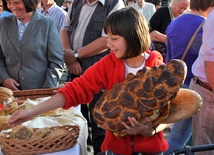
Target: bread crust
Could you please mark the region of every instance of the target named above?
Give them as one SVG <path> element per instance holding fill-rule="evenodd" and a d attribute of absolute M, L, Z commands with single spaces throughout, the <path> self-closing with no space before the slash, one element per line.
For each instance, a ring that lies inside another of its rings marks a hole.
<path fill-rule="evenodd" d="M 32 137 L 33 133 L 33 129 L 29 128 L 28 127 L 23 125 L 19 125 L 19 126 L 14 127 L 10 133 L 10 139 L 24 140 L 29 139 Z"/>
<path fill-rule="evenodd" d="M 5 87 L 0 87 L 0 96 L 3 95 L 12 96 L 13 95 L 13 91 Z"/>
<path fill-rule="evenodd" d="M 179 121 L 185 119 L 186 119 L 192 116 L 198 112 L 199 112 L 203 104 L 203 102 L 201 96 L 195 91 L 188 89 L 180 88 L 179 92 L 178 92 L 176 97 L 172 100 L 170 102 L 170 109 L 169 114 L 167 118 L 161 121 L 162 124 L 168 124 Z M 157 122 L 154 122 L 154 125 L 157 125 Z"/>
<path fill-rule="evenodd" d="M 5 130 L 10 129 L 10 127 L 7 122 L 8 122 L 8 120 L 10 116 L 0 116 L 0 132 L 1 130 Z"/>
<path fill-rule="evenodd" d="M 61 116 L 63 112 L 64 111 L 60 108 L 57 109 L 48 111 L 42 114 L 39 115 L 42 116 L 47 116 L 54 117 Z"/>
<path fill-rule="evenodd" d="M 4 102 L 6 102 L 10 99 L 8 98 L 13 98 L 13 91 L 5 87 L 0 87 L 0 103 L 4 104 L 2 103 Z"/>

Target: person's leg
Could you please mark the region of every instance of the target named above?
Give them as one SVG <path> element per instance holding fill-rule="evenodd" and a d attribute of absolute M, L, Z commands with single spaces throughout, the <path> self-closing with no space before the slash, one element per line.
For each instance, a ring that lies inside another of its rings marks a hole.
<path fill-rule="evenodd" d="M 172 128 L 170 132 L 170 135 L 167 141 L 168 141 L 169 146 L 168 150 L 164 152 L 164 155 L 168 155 L 168 154 L 176 149 L 181 148 L 184 146 L 185 146 L 192 134 L 192 117 L 189 118 L 184 120 L 183 120 L 174 123 Z"/>
<path fill-rule="evenodd" d="M 91 152 L 92 150 L 92 145 L 91 130 L 91 122 L 89 118 L 89 116 L 88 105 L 82 104 L 81 105 L 81 112 L 86 120 L 87 120 L 88 130 L 87 146 L 88 151 Z"/>
<path fill-rule="evenodd" d="M 99 93 L 95 95 L 94 94 L 94 98 L 93 101 L 89 104 L 90 118 L 92 130 L 91 133 L 92 131 L 92 143 L 94 151 L 94 155 L 95 155 L 100 152 L 101 152 L 101 144 L 102 144 L 105 137 L 105 132 L 107 132 L 103 129 L 97 126 L 98 125 L 94 122 L 92 114 L 92 111 L 96 103 L 99 99 L 103 93 L 101 92 Z"/>
<path fill-rule="evenodd" d="M 214 144 L 214 138 L 213 134 L 214 124 L 214 93 L 211 91 L 196 84 L 194 83 L 196 82 L 191 81 L 192 85 L 191 88 L 200 94 L 201 98 L 202 96 L 203 103 L 202 107 L 198 113 L 193 116 L 193 135 L 192 133 L 193 140 L 193 144 L 196 146 L 210 144 Z M 198 152 L 194 154 L 196 155 L 214 155 L 214 150 L 212 151 L 208 151 Z"/>
<path fill-rule="evenodd" d="M 191 145 L 192 127 L 192 117 L 190 117 L 190 118 L 173 123 L 172 130 L 171 128 L 170 134 L 167 141 L 168 141 L 169 146 L 168 150 L 164 152 L 164 155 L 168 155 L 168 154 L 176 149 L 181 148 L 187 144 L 188 142 L 188 145 Z M 183 83 L 182 88 L 189 88 L 189 85 Z"/>

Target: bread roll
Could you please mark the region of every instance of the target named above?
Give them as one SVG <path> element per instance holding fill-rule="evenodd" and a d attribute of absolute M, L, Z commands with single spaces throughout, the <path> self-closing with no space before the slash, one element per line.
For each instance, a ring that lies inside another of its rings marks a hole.
<path fill-rule="evenodd" d="M 11 128 L 7 123 L 10 116 L 0 116 L 0 132 L 2 130 L 6 130 Z"/>
<path fill-rule="evenodd" d="M 13 98 L 13 91 L 5 87 L 0 87 L 0 103 L 7 102 L 8 102 L 9 98 Z"/>
<path fill-rule="evenodd" d="M 34 131 L 32 137 L 31 135 L 31 139 L 36 139 L 43 138 L 48 134 L 49 134 L 51 130 L 49 129 L 51 128 L 46 127 L 45 128 L 41 128 Z"/>
<path fill-rule="evenodd" d="M 42 116 L 47 116 L 54 117 L 61 116 L 63 114 L 63 110 L 60 108 L 57 109 L 48 111 L 42 114 L 39 115 Z"/>
<path fill-rule="evenodd" d="M 33 133 L 33 129 L 29 128 L 28 127 L 23 125 L 19 125 L 19 126 L 14 127 L 10 133 L 10 139 L 24 140 L 29 139 L 32 137 Z"/>

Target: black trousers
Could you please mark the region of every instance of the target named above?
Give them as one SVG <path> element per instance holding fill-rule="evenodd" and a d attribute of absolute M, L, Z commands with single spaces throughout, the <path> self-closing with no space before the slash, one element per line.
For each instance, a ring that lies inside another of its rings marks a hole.
<path fill-rule="evenodd" d="M 87 145 L 92 145 L 94 151 L 94 155 L 95 155 L 100 152 L 101 152 L 101 144 L 102 144 L 105 137 L 105 130 L 101 129 L 103 128 L 98 127 L 96 123 L 94 122 L 92 114 L 92 110 L 94 107 L 96 103 L 99 99 L 103 93 L 104 92 L 99 92 L 101 93 L 95 94 L 93 99 L 91 103 L 84 105 L 86 104 L 81 104 L 81 111 L 83 115 L 86 119 L 88 123 L 88 129 L 91 128 L 91 130 L 88 130 L 88 136 Z M 78 76 L 71 74 L 67 76 L 67 81 L 71 81 Z"/>
<path fill-rule="evenodd" d="M 98 93 L 99 94 L 94 95 L 94 97 L 93 101 L 86 105 L 81 105 L 81 111 L 83 115 L 87 120 L 88 121 L 88 125 L 89 129 L 91 127 L 91 131 L 89 130 L 88 145 L 89 143 L 89 146 L 91 141 L 94 151 L 94 155 L 95 155 L 100 152 L 101 152 L 101 144 L 102 144 L 105 137 L 105 130 L 101 129 L 103 128 L 98 127 L 96 123 L 94 122 L 92 114 L 92 110 L 94 107 L 96 103 L 102 94 L 102 92 Z M 90 136 L 90 134 L 92 136 L 92 140 Z"/>

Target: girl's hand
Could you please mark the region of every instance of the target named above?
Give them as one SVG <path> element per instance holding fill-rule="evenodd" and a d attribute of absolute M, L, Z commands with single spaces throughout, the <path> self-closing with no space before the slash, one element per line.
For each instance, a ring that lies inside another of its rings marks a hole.
<path fill-rule="evenodd" d="M 32 113 L 32 110 L 30 109 L 23 109 L 25 110 L 20 110 L 16 111 L 9 117 L 8 124 L 10 127 L 14 127 L 21 124 L 26 121 L 30 120 L 35 117 L 34 116 Z"/>
<path fill-rule="evenodd" d="M 135 135 L 139 134 L 145 136 L 151 136 L 155 134 L 155 130 L 153 128 L 152 121 L 148 118 L 145 119 L 146 122 L 145 123 L 141 123 L 138 121 L 133 117 L 128 117 L 130 124 L 130 125 L 125 124 L 127 123 L 122 122 L 122 123 L 126 129 L 123 130 L 123 132 L 127 133 L 129 135 Z"/>

